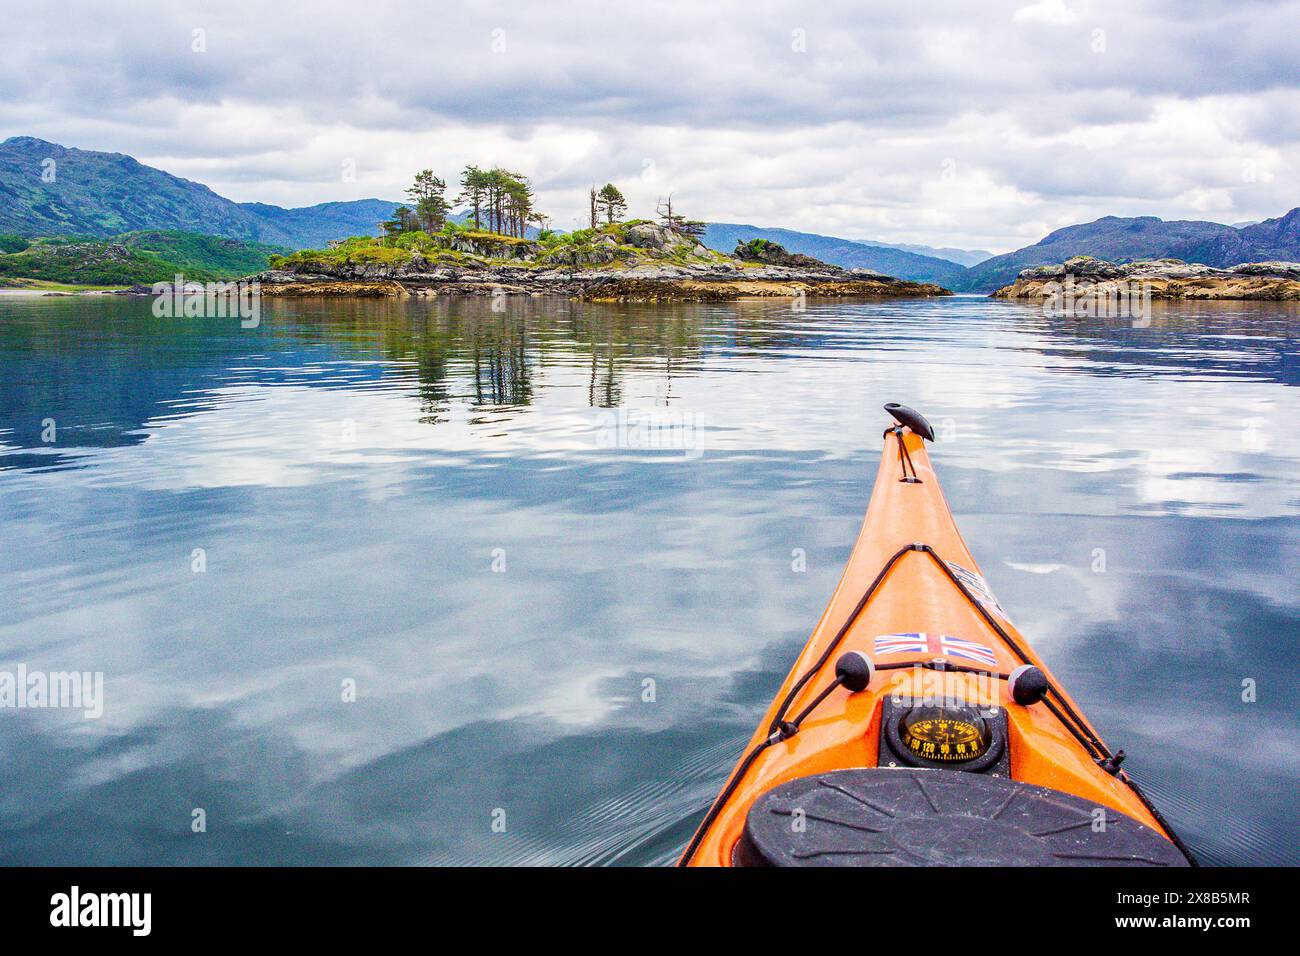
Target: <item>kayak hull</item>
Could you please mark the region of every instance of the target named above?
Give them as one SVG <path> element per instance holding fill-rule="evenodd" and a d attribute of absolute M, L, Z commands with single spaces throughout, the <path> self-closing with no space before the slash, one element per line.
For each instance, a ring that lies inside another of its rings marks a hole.
<path fill-rule="evenodd" d="M 919 699 L 954 698 L 1005 712 L 1010 777 L 1016 781 L 1061 792 L 1097 808 L 1102 818 L 1111 810 L 1169 839 L 1169 835 L 1124 775 L 1105 768 L 1078 738 L 1078 726 L 1094 738 L 1097 732 L 1079 715 L 1075 732 L 1044 702 L 1024 706 L 1012 700 L 1005 677 L 1025 663 L 1040 667 L 1051 683 L 1060 707 L 1077 716 L 1080 712 L 994 599 L 954 521 L 921 437 L 906 428 L 888 430 L 869 507 L 845 570 L 823 614 L 745 750 L 753 758 L 732 772 L 732 789 L 721 806 L 716 806 L 682 862 L 695 866 L 731 866 L 751 807 L 767 792 L 791 781 L 850 768 L 874 768 L 881 764 L 882 715 L 887 698 Z M 775 719 L 800 713 L 835 681 L 835 660 L 850 650 L 871 658 L 877 669 L 868 688 L 855 692 L 839 686 L 814 707 L 794 735 L 766 746 Z M 945 663 L 992 673 L 936 670 Z M 887 567 L 869 600 L 858 610 L 860 601 Z M 796 690 L 797 683 L 825 657 L 825 662 Z M 967 774 L 945 769 L 932 772 L 959 778 Z M 914 545 L 928 545 L 928 550 L 905 550 Z"/>

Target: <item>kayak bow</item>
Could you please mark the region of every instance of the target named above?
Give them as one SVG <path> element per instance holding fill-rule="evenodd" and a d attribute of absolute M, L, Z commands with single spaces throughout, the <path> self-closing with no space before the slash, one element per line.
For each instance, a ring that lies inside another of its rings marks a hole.
<path fill-rule="evenodd" d="M 818 624 L 727 783 L 680 859 L 680 866 L 827 865 L 1122 865 L 1181 866 L 1193 862 L 1190 853 L 1120 765 L 1124 755 L 1107 747 L 999 606 L 954 523 L 924 445 L 934 431 L 915 409 L 885 405 L 897 424 L 889 427 L 866 517 L 840 582 Z"/>

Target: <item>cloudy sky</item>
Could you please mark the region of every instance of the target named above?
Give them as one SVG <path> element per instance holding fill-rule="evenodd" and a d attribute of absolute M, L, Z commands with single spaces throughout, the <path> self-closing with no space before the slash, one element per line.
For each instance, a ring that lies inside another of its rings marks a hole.
<path fill-rule="evenodd" d="M 1300 203 L 1300 0 L 1068 0 L 877 2 L 635 2 L 314 2 L 309 5 L 175 0 L 120 3 L 0 0 L 0 136 L 31 135 L 82 148 L 124 152 L 236 199 L 294 205 L 373 196 L 398 199 L 412 172 L 430 166 L 450 180 L 466 162 L 499 163 L 531 177 L 556 226 L 571 227 L 584 212 L 587 185 L 612 180 L 629 196 L 632 214 L 651 214 L 657 197 L 672 192 L 681 211 L 695 218 L 794 228 L 850 237 L 1005 251 L 1035 241 L 1052 228 L 1113 213 L 1236 222 L 1277 216 Z"/>

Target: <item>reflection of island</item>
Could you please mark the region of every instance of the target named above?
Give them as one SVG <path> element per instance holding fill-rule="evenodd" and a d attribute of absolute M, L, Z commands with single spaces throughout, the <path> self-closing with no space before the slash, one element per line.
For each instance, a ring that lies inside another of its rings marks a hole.
<path fill-rule="evenodd" d="M 16 312 L 0 325 L 0 450 L 0 467 L 58 467 L 76 463 L 67 450 L 138 444 L 149 436 L 147 424 L 209 410 L 220 402 L 219 390 L 265 385 L 356 389 L 405 379 L 415 385 L 425 423 L 443 422 L 454 404 L 508 414 L 533 402 L 540 378 L 561 367 L 587 379 L 585 397 L 592 407 L 614 407 L 622 401 L 621 378 L 629 368 L 666 376 L 687 374 L 705 351 L 718 348 L 716 330 L 733 322 L 736 312 L 788 311 L 769 302 L 726 307 L 684 306 L 671 310 L 532 299 L 512 300 L 504 313 L 488 299 L 281 301 L 265 307 L 261 328 L 246 330 L 223 320 L 158 321 L 140 298 L 66 298 L 30 302 L 25 322 Z M 753 349 L 790 343 L 791 336 L 774 331 L 771 323 L 753 322 L 755 328 L 729 332 L 722 346 L 744 341 Z M 48 418 L 56 422 L 56 441 L 42 440 Z"/>
<path fill-rule="evenodd" d="M 665 398 L 673 374 L 688 374 L 703 353 L 719 346 L 705 332 L 723 316 L 705 306 L 682 306 L 673 310 L 534 299 L 514 301 L 502 312 L 488 299 L 432 299 L 418 302 L 377 299 L 333 300 L 326 315 L 302 310 L 293 323 L 273 322 L 274 334 L 307 337 L 324 334 L 359 355 L 373 350 L 392 363 L 390 375 L 413 370 L 427 421 L 440 422 L 453 402 L 504 412 L 531 404 L 541 376 L 560 367 L 585 376 L 587 403 L 592 407 L 614 407 L 621 403 L 623 374 L 631 368 L 665 377 Z M 790 344 L 793 336 L 756 328 L 728 335 L 728 345 L 747 340 L 754 347 Z M 280 303 L 282 311 L 295 310 L 295 305 Z"/>
<path fill-rule="evenodd" d="M 1061 359 L 1059 366 L 1047 362 L 1044 367 L 1074 374 L 1082 373 L 1097 377 L 1120 377 L 1170 375 L 1199 375 L 1300 386 L 1300 303 L 1177 301 L 1154 301 L 1150 316 L 1137 322 L 1126 318 L 1057 318 L 1046 316 L 1038 305 L 1022 300 L 1008 305 L 1024 315 L 1016 325 L 1031 335 L 1025 343 L 1010 346 L 1015 350 Z"/>
<path fill-rule="evenodd" d="M 563 386 L 570 399 L 601 409 L 625 404 L 625 379 L 633 374 L 658 381 L 655 403 L 671 403 L 674 381 L 698 374 L 705 362 L 860 350 L 865 327 L 860 314 L 833 309 L 792 318 L 789 304 L 771 300 L 679 304 L 672 307 L 581 302 L 552 297 L 511 299 L 503 311 L 489 298 L 279 300 L 264 307 L 262 327 L 248 331 L 222 320 L 158 321 L 139 298 L 47 299 L 0 323 L 0 446 L 0 467 L 53 467 L 75 463 L 74 449 L 142 443 L 159 423 L 215 408 L 233 388 L 279 386 L 360 389 L 406 384 L 418 398 L 422 423 L 445 422 L 456 405 L 499 418 L 526 408 L 546 387 Z M 1049 320 L 1030 304 L 1003 306 L 1024 313 L 1011 347 L 1059 357 L 1072 373 L 1100 376 L 1143 374 L 1214 374 L 1300 385 L 1296 340 L 1300 305 L 1157 303 L 1151 326 L 1139 329 L 1121 321 Z M 42 442 L 42 425 L 48 417 L 57 421 L 58 443 Z M 1232 350 L 1217 347 L 1219 336 L 1232 336 Z M 910 340 L 907 347 L 926 348 L 925 340 Z M 883 339 L 881 347 L 905 347 Z"/>
<path fill-rule="evenodd" d="M 428 421 L 440 421 L 453 402 L 505 411 L 531 404 L 540 378 L 560 368 L 585 377 L 587 404 L 597 408 L 618 406 L 622 399 L 622 379 L 629 370 L 663 376 L 662 400 L 670 400 L 672 378 L 692 375 L 704 355 L 825 347 L 840 340 L 825 333 L 791 327 L 789 305 L 759 300 L 714 305 L 681 303 L 670 310 L 640 305 L 573 302 L 556 298 L 512 300 L 503 312 L 487 298 L 438 298 L 426 300 L 336 299 L 323 308 L 313 303 L 282 301 L 268 327 L 273 335 L 306 339 L 327 338 L 346 355 L 378 354 L 392 363 L 388 375 L 414 374 Z"/>

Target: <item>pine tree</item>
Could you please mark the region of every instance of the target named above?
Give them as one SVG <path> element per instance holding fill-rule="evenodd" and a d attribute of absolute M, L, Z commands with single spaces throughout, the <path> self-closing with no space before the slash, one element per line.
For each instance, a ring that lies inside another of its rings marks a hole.
<path fill-rule="evenodd" d="M 622 194 L 613 184 L 607 183 L 599 192 L 597 196 L 597 202 L 605 214 L 607 223 L 612 224 L 616 219 L 626 213 L 627 204 Z"/>
<path fill-rule="evenodd" d="M 426 169 L 416 175 L 413 186 L 407 189 L 407 195 L 414 205 L 414 216 L 420 227 L 431 233 L 441 229 L 445 223 L 450 209 L 444 195 L 446 187 L 445 181 L 435 176 L 431 170 Z"/>
<path fill-rule="evenodd" d="M 482 213 L 488 185 L 488 174 L 476 166 L 471 164 L 465 167 L 460 180 L 462 191 L 455 201 L 459 203 L 468 203 L 471 208 L 475 230 L 482 230 Z"/>
<path fill-rule="evenodd" d="M 385 238 L 389 238 L 406 231 L 410 231 L 416 227 L 413 211 L 405 206 L 398 206 L 394 211 L 393 218 L 380 223 L 380 228 L 385 232 Z"/>
<path fill-rule="evenodd" d="M 503 204 L 505 179 L 504 172 L 499 167 L 495 167 L 486 174 L 486 185 L 489 221 L 489 231 L 502 234 L 504 225 L 504 209 Z"/>
<path fill-rule="evenodd" d="M 518 174 L 506 173 L 504 188 L 510 234 L 520 238 L 524 237 L 528 223 L 535 215 L 533 207 L 533 192 L 526 178 Z"/>

